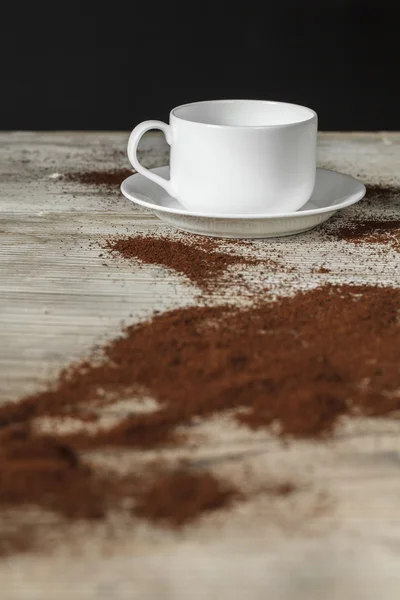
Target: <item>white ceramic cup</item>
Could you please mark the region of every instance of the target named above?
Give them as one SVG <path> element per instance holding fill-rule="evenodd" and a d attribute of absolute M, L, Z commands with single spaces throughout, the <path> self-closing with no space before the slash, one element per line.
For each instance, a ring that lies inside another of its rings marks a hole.
<path fill-rule="evenodd" d="M 317 114 L 309 108 L 289 103 L 253 100 L 218 100 L 191 103 L 174 108 L 170 114 L 170 124 L 151 120 L 143 122 L 132 131 L 128 144 L 128 157 L 136 171 L 161 186 L 188 210 L 206 214 L 275 214 L 295 212 L 309 200 L 314 188 L 316 170 Z M 170 179 L 166 180 L 143 167 L 137 159 L 137 148 L 142 135 L 150 129 L 162 129 L 171 148 L 170 159 Z"/>

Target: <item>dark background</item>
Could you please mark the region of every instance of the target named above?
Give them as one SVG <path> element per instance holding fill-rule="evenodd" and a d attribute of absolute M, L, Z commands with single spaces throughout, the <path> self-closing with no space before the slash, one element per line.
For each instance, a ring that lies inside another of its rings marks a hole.
<path fill-rule="evenodd" d="M 197 100 L 225 98 L 246 98 L 284 100 L 306 105 L 318 111 L 320 130 L 400 130 L 399 81 L 399 51 L 400 25 L 398 3 L 393 0 L 281 1 L 222 3 L 123 2 L 110 0 L 106 3 L 88 2 L 9 4 L 3 10 L 1 39 L 3 56 L 1 129 L 74 129 L 127 130 L 147 118 L 167 120 L 170 109 L 179 104 Z"/>

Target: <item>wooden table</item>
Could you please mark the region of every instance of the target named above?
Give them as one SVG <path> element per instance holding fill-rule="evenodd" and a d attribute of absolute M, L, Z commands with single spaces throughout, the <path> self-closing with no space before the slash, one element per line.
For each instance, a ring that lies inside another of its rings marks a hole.
<path fill-rule="evenodd" d="M 199 456 L 239 479 L 241 470 L 250 466 L 262 481 L 263 476 L 287 477 L 299 483 L 302 492 L 291 498 L 278 498 L 267 503 L 257 496 L 228 514 L 211 521 L 206 519 L 178 534 L 146 526 L 138 527 L 133 536 L 120 526 L 107 532 L 76 527 L 51 555 L 14 556 L 0 563 L 1 599 L 129 599 L 197 600 L 202 598 L 309 600 L 399 599 L 400 591 L 400 424 L 383 420 L 354 422 L 328 443 L 296 442 L 288 446 L 215 423 L 216 442 L 196 449 Z M 155 266 L 138 269 L 123 261 L 110 261 L 100 253 L 99 244 L 111 234 L 171 231 L 150 213 L 129 203 L 122 196 L 63 180 L 56 174 L 128 166 L 123 153 L 128 139 L 126 133 L 17 133 L 1 133 L 0 245 L 0 401 L 14 400 L 39 388 L 63 366 L 85 354 L 95 343 L 116 336 L 122 321 L 132 322 L 159 310 L 196 303 L 196 292 L 179 277 Z M 297 277 L 285 272 L 271 275 L 270 284 L 278 290 L 324 282 L 378 282 L 400 286 L 397 253 L 383 255 L 359 246 L 343 252 L 343 242 L 325 240 L 317 230 L 297 237 L 256 243 L 253 252 L 266 257 L 278 247 L 290 264 L 296 265 Z M 400 185 L 400 133 L 325 133 L 319 139 L 319 164 L 360 177 L 366 184 Z M 167 164 L 167 149 L 162 137 L 149 133 L 142 142 L 142 161 L 148 166 Z M 347 210 L 354 212 L 363 210 L 371 216 L 399 216 L 400 194 L 388 205 L 358 205 Z M 331 272 L 327 274 L 315 273 L 322 260 Z"/>

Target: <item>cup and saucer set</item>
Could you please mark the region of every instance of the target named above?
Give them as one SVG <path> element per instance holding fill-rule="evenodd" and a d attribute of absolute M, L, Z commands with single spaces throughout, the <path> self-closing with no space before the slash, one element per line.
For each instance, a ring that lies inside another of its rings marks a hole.
<path fill-rule="evenodd" d="M 327 220 L 336 212 L 361 200 L 366 192 L 365 186 L 353 177 L 330 170 L 316 167 L 317 131 L 317 114 L 309 108 L 289 103 L 253 100 L 218 100 L 190 103 L 171 110 L 169 125 L 160 121 L 146 121 L 138 125 L 131 133 L 128 145 L 128 157 L 136 172 L 121 184 L 122 195 L 135 203 L 151 210 L 163 221 L 174 227 L 195 234 L 231 238 L 262 238 L 288 236 L 309 230 Z M 147 169 L 140 164 L 137 155 L 138 144 L 143 134 L 150 129 L 161 129 L 170 147 L 170 166 Z"/>

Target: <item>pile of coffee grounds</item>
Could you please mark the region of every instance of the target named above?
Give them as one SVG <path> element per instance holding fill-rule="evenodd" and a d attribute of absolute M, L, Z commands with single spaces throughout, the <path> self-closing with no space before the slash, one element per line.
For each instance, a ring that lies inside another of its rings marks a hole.
<path fill-rule="evenodd" d="M 184 308 L 158 315 L 149 321 L 126 328 L 123 335 L 103 347 L 103 358 L 74 365 L 62 372 L 58 381 L 48 390 L 0 408 L 0 426 L 29 422 L 35 417 L 54 414 L 80 417 L 82 410 L 93 410 L 102 400 L 106 389 L 115 399 L 135 395 L 135 390 L 144 390 L 161 405 L 155 412 L 132 414 L 111 428 L 100 430 L 95 434 L 77 434 L 69 439 L 78 447 L 117 445 L 150 448 L 172 441 L 175 427 L 192 423 L 191 419 L 240 408 L 236 417 L 240 422 L 256 428 L 277 424 L 282 435 L 317 437 L 330 433 L 341 415 L 362 414 L 383 416 L 398 408 L 400 329 L 399 313 L 400 290 L 376 286 L 326 285 L 242 310 L 228 306 Z"/>
<path fill-rule="evenodd" d="M 106 241 L 105 248 L 114 255 L 118 255 L 126 259 L 135 259 L 146 265 L 152 264 L 166 267 L 185 276 L 203 291 L 209 291 L 217 285 L 220 277 L 233 265 L 247 266 L 256 264 L 260 262 L 252 258 L 244 257 L 220 250 L 221 243 L 210 239 L 199 238 L 199 241 L 175 239 L 145 235 L 139 235 L 133 237 L 113 238 Z M 269 261 L 271 267 L 277 264 L 273 261 Z"/>
<path fill-rule="evenodd" d="M 89 519 L 103 517 L 105 513 L 104 496 L 100 483 L 89 467 L 82 463 L 74 449 L 53 437 L 34 435 L 28 424 L 11 426 L 0 433 L 0 507 L 8 506 L 14 508 L 19 505 L 35 505 L 58 513 L 68 518 L 82 518 Z"/>
<path fill-rule="evenodd" d="M 224 485 L 207 471 L 192 473 L 187 469 L 182 468 L 178 471 L 163 472 L 157 464 L 153 471 L 147 468 L 145 473 L 122 476 L 112 472 L 99 472 L 83 462 L 74 448 L 55 436 L 47 436 L 36 434 L 28 424 L 7 427 L 0 435 L 0 556 L 18 552 L 25 552 L 40 547 L 41 527 L 35 520 L 27 524 L 26 519 L 18 520 L 17 508 L 36 507 L 50 511 L 68 520 L 95 520 L 104 519 L 110 510 L 120 509 L 129 501 L 129 510 L 134 516 L 151 521 L 162 521 L 165 525 L 174 527 L 181 526 L 201 515 L 228 506 L 241 496 L 233 486 Z M 14 521 L 8 516 L 1 511 L 14 510 Z"/>
<path fill-rule="evenodd" d="M 133 174 L 134 170 L 123 168 L 118 169 L 113 169 L 105 171 L 98 171 L 76 172 L 68 173 L 63 175 L 64 180 L 82 184 L 84 185 L 97 186 L 101 188 L 112 188 L 118 190 L 123 180 Z"/>
<path fill-rule="evenodd" d="M 191 473 L 181 470 L 170 473 L 166 473 L 155 479 L 139 497 L 135 507 L 135 514 L 154 522 L 164 522 L 172 526 L 180 527 L 195 519 L 201 513 L 206 513 L 230 505 L 234 499 L 240 497 L 237 491 L 232 487 L 222 483 L 209 473 Z"/>
<path fill-rule="evenodd" d="M 253 428 L 276 425 L 283 436 L 319 437 L 331 433 L 340 416 L 353 414 L 386 415 L 398 408 L 400 332 L 399 312 L 400 290 L 368 286 L 334 286 L 328 285 L 244 310 L 227 307 L 191 307 L 162 314 L 143 324 L 127 327 L 124 336 L 109 344 L 104 350 L 104 363 L 90 368 L 90 376 L 75 369 L 69 374 L 68 387 L 74 390 L 71 400 L 74 404 L 79 396 L 84 404 L 91 398 L 93 376 L 102 388 L 112 383 L 121 391 L 137 385 L 144 389 L 160 403 L 161 408 L 155 412 L 129 416 L 115 427 L 80 440 L 78 435 L 73 442 L 95 447 L 110 445 L 153 447 L 168 442 L 173 443 L 175 427 L 192 423 L 193 417 L 203 417 L 223 411 L 238 409 L 237 420 Z"/>
<path fill-rule="evenodd" d="M 328 236 L 358 245 L 366 244 L 380 244 L 400 253 L 400 220 L 381 220 L 370 219 L 368 220 L 346 222 L 337 224 L 336 227 L 327 229 Z"/>

